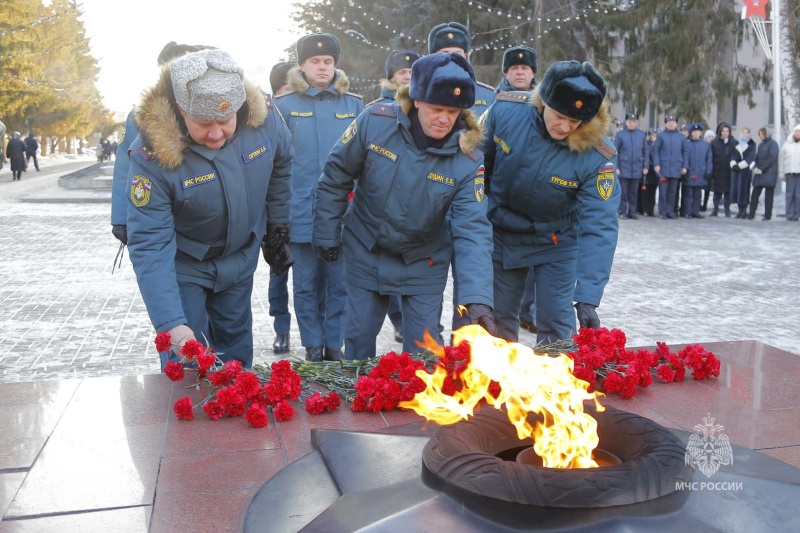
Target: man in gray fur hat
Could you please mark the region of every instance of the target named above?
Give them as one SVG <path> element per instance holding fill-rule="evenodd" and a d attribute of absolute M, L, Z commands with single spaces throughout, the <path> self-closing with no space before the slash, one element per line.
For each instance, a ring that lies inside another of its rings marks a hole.
<path fill-rule="evenodd" d="M 141 133 L 130 146 L 128 229 L 128 246 L 141 293 L 156 332 L 169 332 L 174 349 L 160 354 L 162 366 L 178 360 L 181 347 L 192 338 L 208 343 L 223 361 L 238 360 L 247 368 L 253 361 L 251 297 L 254 274 L 264 240 L 264 255 L 273 270 L 280 272 L 288 268 L 284 251 L 289 235 L 292 151 L 289 131 L 269 98 L 245 78 L 237 63 L 223 50 L 204 50 L 180 57 L 164 67 L 157 85 L 145 92 L 135 115 Z"/>

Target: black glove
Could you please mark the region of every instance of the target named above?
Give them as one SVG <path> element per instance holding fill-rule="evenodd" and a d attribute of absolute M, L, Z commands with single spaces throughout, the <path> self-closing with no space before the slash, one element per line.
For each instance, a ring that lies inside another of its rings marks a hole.
<path fill-rule="evenodd" d="M 575 305 L 578 320 L 580 328 L 588 328 L 595 329 L 600 327 L 600 321 L 596 311 L 596 305 L 578 302 Z"/>
<path fill-rule="evenodd" d="M 493 313 L 493 309 L 485 304 L 467 304 L 466 306 L 469 314 L 470 324 L 476 324 L 481 326 L 491 335 L 497 336 L 497 328 Z"/>
<path fill-rule="evenodd" d="M 280 275 L 287 271 L 295 262 L 288 244 L 283 244 L 280 248 L 273 252 L 266 244 L 266 240 L 261 245 L 262 250 L 262 254 L 265 260 L 270 267 L 270 275 Z"/>
<path fill-rule="evenodd" d="M 119 240 L 122 244 L 127 245 L 128 240 L 127 233 L 127 225 L 112 225 L 112 232 L 113 236 Z"/>
<path fill-rule="evenodd" d="M 267 232 L 264 241 L 276 254 L 284 244 L 288 244 L 290 240 L 290 228 L 289 224 L 267 224 Z"/>
<path fill-rule="evenodd" d="M 330 262 L 334 262 L 338 260 L 339 252 L 339 247 L 324 247 L 312 246 L 315 252 L 319 257 L 325 261 Z"/>

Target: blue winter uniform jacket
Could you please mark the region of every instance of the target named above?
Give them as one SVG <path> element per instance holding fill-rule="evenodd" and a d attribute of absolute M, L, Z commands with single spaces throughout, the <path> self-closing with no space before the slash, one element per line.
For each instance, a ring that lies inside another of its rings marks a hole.
<path fill-rule="evenodd" d="M 630 130 L 626 128 L 617 133 L 614 140 L 614 144 L 618 153 L 617 163 L 620 178 L 639 179 L 643 176 L 643 170 L 648 168 L 650 161 L 650 148 L 648 144 L 645 132 L 639 129 Z"/>
<path fill-rule="evenodd" d="M 308 84 L 298 66 L 288 72 L 287 80 L 293 91 L 275 98 L 276 103 L 290 131 L 295 155 L 292 173 L 291 241 L 295 243 L 310 243 L 312 231 L 312 207 L 318 180 L 330 150 L 348 126 L 364 108 L 363 101 L 360 96 L 347 92 L 349 83 L 343 71 L 337 70 L 334 79 L 329 87 L 322 90 Z"/>
<path fill-rule="evenodd" d="M 578 255 L 577 285 L 574 296 L 575 301 L 598 305 L 609 277 L 618 235 L 619 188 L 617 184 L 614 160 L 616 152 L 610 140 L 605 135 L 610 119 L 605 104 L 594 119 L 583 124 L 564 141 L 555 141 L 550 138 L 541 115 L 543 106 L 537 90 L 528 103 L 528 92 L 505 93 L 512 95 L 497 100 L 486 117 L 485 161 L 489 204 L 488 216 L 494 227 L 495 255 L 500 255 L 504 269 L 524 268 Z"/>
<path fill-rule="evenodd" d="M 385 104 L 389 105 L 394 102 L 398 86 L 390 81 L 385 79 L 381 81 L 381 90 L 379 98 L 368 103 L 365 108 L 377 104 Z"/>
<path fill-rule="evenodd" d="M 694 187 L 706 187 L 708 184 L 708 178 L 711 174 L 713 168 L 711 148 L 710 143 L 701 138 L 697 140 L 690 138 L 687 142 L 687 152 L 686 159 L 683 166 L 687 169 L 686 179 L 685 182 L 687 186 Z"/>
<path fill-rule="evenodd" d="M 686 159 L 687 141 L 683 134 L 679 130 L 671 131 L 664 129 L 658 133 L 656 140 L 653 146 L 652 158 L 654 166 L 660 166 L 660 172 L 661 176 L 669 178 L 682 178 L 681 170 Z"/>
<path fill-rule="evenodd" d="M 471 109 L 477 119 L 481 116 L 495 100 L 497 96 L 497 91 L 490 85 L 480 82 L 476 82 L 476 99 L 475 104 Z"/>
<path fill-rule="evenodd" d="M 182 127 L 168 97 L 169 71 L 164 69 L 160 83 L 147 94 L 136 114 L 141 133 L 130 147 L 128 228 L 129 250 L 141 293 L 153 325 L 157 331 L 165 331 L 186 322 L 178 283 L 186 279 L 219 293 L 254 274 L 260 254 L 260 245 L 268 223 L 289 223 L 290 213 L 292 150 L 289 132 L 273 104 L 250 82 L 246 82 L 247 100 L 238 113 L 236 132 L 221 149 L 211 149 L 194 143 Z M 158 119 L 141 120 L 156 114 Z"/>
<path fill-rule="evenodd" d="M 128 173 L 130 162 L 128 155 L 128 150 L 131 144 L 139 134 L 138 127 L 136 123 L 134 111 L 131 111 L 127 116 L 124 133 L 118 144 L 115 156 L 115 160 L 112 185 L 111 225 L 127 225 L 128 196 Z"/>
<path fill-rule="evenodd" d="M 404 85 L 398 92 L 397 101 L 390 106 L 373 106 L 354 121 L 331 151 L 318 185 L 314 218 L 313 245 L 329 247 L 339 246 L 341 241 L 339 229 L 344 216 L 345 233 L 358 241 L 355 256 L 347 255 L 348 247 L 344 246 L 348 282 L 361 288 L 386 294 L 440 294 L 444 291 L 453 247 L 457 258 L 455 275 L 458 280 L 460 303 L 479 303 L 492 306 L 492 231 L 486 215 L 482 153 L 477 149 L 482 137 L 474 115 L 465 109 L 460 116 L 466 128 L 453 134 L 442 148 L 417 149 L 411 134 L 408 113 L 414 105 L 407 94 L 408 88 Z M 359 185 L 346 216 L 348 193 L 353 190 L 355 179 Z M 449 227 L 446 219 L 448 210 L 451 214 Z"/>

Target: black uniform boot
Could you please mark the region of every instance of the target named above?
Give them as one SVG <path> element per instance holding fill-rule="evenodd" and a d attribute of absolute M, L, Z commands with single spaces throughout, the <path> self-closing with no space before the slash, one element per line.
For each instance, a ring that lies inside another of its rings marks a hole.
<path fill-rule="evenodd" d="M 273 345 L 273 352 L 276 354 L 281 354 L 288 353 L 290 348 L 290 341 L 289 332 L 277 332 Z"/>

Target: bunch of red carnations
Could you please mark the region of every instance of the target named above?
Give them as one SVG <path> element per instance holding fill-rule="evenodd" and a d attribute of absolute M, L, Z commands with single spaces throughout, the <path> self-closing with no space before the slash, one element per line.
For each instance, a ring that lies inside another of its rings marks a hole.
<path fill-rule="evenodd" d="M 189 340 L 181 349 L 181 360 L 177 362 L 168 362 L 164 369 L 165 374 L 171 381 L 181 381 L 188 371 L 197 371 L 197 384 L 206 383 L 210 389 L 208 395 L 196 406 L 188 395 L 175 402 L 173 408 L 178 418 L 184 420 L 193 420 L 195 408 L 200 407 L 210 419 L 217 420 L 226 417 L 243 417 L 252 427 L 266 427 L 268 423 L 267 409 L 271 409 L 277 421 L 286 421 L 294 417 L 295 411 L 290 402 L 299 399 L 303 391 L 302 380 L 287 359 L 272 363 L 268 374 L 259 374 L 243 369 L 240 361 L 232 360 L 223 363 L 211 348 L 207 348 L 195 340 Z M 332 392 L 323 398 L 316 392 L 305 399 L 306 411 L 313 415 L 335 410 L 341 403 L 337 394 Z M 156 336 L 157 351 L 168 351 L 172 346 L 169 333 L 163 332 Z"/>
<path fill-rule="evenodd" d="M 645 388 L 651 385 L 654 379 L 667 383 L 683 381 L 688 369 L 696 381 L 718 376 L 720 372 L 720 362 L 715 355 L 699 345 L 690 345 L 674 354 L 665 343 L 659 342 L 653 352 L 643 349 L 634 351 L 626 349 L 626 336 L 622 331 L 615 329 L 599 328 L 595 329 L 581 328 L 573 338 L 578 350 L 567 353 L 574 361 L 574 376 L 589 383 L 589 391 L 601 390 L 608 394 L 619 393 L 622 398 L 632 398 L 640 388 Z"/>
<path fill-rule="evenodd" d="M 356 394 L 351 407 L 352 411 L 363 411 L 376 412 L 394 410 L 400 401 L 412 400 L 416 393 L 423 391 L 426 387 L 424 382 L 415 375 L 416 371 L 425 368 L 424 362 L 413 358 L 406 352 L 398 354 L 392 351 L 380 357 L 377 365 L 365 376 L 360 376 L 354 386 Z"/>

